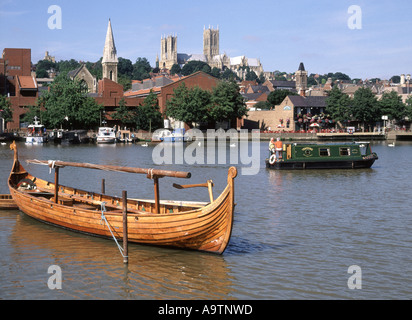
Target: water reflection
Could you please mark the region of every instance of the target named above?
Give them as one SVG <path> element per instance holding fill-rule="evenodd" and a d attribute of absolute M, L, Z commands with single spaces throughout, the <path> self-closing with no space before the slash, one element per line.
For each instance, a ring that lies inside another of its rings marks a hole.
<path fill-rule="evenodd" d="M 285 299 L 409 299 L 412 291 L 410 248 L 412 244 L 411 236 L 410 199 L 412 164 L 412 142 L 398 142 L 395 148 L 388 148 L 384 142 L 374 142 L 372 150 L 380 156 L 371 169 L 351 170 L 326 170 L 282 171 L 267 170 L 263 161 L 267 153 L 267 142 L 261 142 L 261 170 L 254 176 L 238 176 L 235 181 L 235 199 L 236 203 L 232 238 L 223 256 L 137 245 L 129 245 L 130 263 L 126 266 L 113 240 L 100 239 L 70 232 L 40 223 L 16 211 L 0 211 L 0 299 Z M 58 159 L 67 161 L 117 164 L 126 166 L 153 167 L 151 155 L 152 147 L 143 148 L 137 145 L 119 145 L 108 147 L 98 147 L 94 145 L 25 147 L 23 143 L 18 152 L 25 166 L 24 159 Z M 131 196 L 153 198 L 153 183 L 143 176 L 64 168 L 61 172 L 62 183 L 99 192 L 101 179 L 106 178 L 106 192 L 119 195 L 124 188 Z M 176 165 L 159 167 L 193 173 L 189 183 L 204 183 L 207 178 L 215 182 L 214 195 L 219 194 L 226 183 L 228 165 Z M 191 189 L 181 190 L 170 187 L 176 180 L 164 178 L 161 182 L 160 199 L 172 199 L 208 201 L 208 191 Z M 12 164 L 12 153 L 8 146 L 0 147 L 0 193 L 8 193 L 6 181 Z M 63 290 L 48 290 L 47 285 L 47 268 L 52 264 L 58 264 L 63 270 Z M 361 290 L 348 290 L 348 267 L 355 264 L 362 267 L 365 285 Z M 47 180 L 54 180 L 47 167 L 31 165 L 29 171 Z"/>
<path fill-rule="evenodd" d="M 223 256 L 129 244 L 129 264 L 125 265 L 116 245 L 113 241 L 79 234 L 43 224 L 19 213 L 10 240 L 11 250 L 10 259 L 22 267 L 21 279 L 29 286 L 33 285 L 37 286 L 46 285 L 44 291 L 40 291 L 40 297 L 47 298 L 52 298 L 55 293 L 47 289 L 47 269 L 49 265 L 55 264 L 61 267 L 63 275 L 63 289 L 59 293 L 63 298 L 90 299 L 228 299 L 232 282 L 228 274 L 228 266 Z"/>

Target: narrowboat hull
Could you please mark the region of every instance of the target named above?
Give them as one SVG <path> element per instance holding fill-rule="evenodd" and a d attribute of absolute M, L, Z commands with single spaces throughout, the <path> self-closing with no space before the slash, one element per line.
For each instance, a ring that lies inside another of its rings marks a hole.
<path fill-rule="evenodd" d="M 306 144 L 290 143 L 283 144 L 283 149 L 279 155 L 270 154 L 269 158 L 265 159 L 265 164 L 268 169 L 287 169 L 291 170 L 296 169 L 300 170 L 307 169 L 359 169 L 370 168 L 378 158 L 377 154 L 372 152 L 369 142 L 356 142 L 352 143 L 315 144 L 311 143 Z"/>
<path fill-rule="evenodd" d="M 268 159 L 266 159 L 266 167 L 269 169 L 276 169 L 280 170 L 284 169 L 288 170 L 293 169 L 302 169 L 300 170 L 309 169 L 358 169 L 371 168 L 371 167 L 377 158 L 372 159 L 347 161 L 293 161 L 275 162 L 274 164 L 270 164 Z"/>

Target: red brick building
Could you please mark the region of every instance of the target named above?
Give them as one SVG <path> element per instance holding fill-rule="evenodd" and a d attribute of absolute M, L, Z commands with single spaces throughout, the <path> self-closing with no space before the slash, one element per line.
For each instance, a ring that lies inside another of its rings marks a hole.
<path fill-rule="evenodd" d="M 125 97 L 130 98 L 135 97 L 135 98 L 139 97 L 143 100 L 151 91 L 158 95 L 158 101 L 161 113 L 164 114 L 166 110 L 166 103 L 173 95 L 173 90 L 180 86 L 183 83 L 185 83 L 186 87 L 191 88 L 197 86 L 204 90 L 212 90 L 213 86 L 214 88 L 220 80 L 201 71 L 199 71 L 188 76 L 180 77 L 176 76 L 168 77 L 171 81 L 164 85 L 155 85 L 159 82 L 151 80 L 153 83 L 151 87 L 144 87 L 143 89 L 139 90 L 132 91 L 132 90 L 125 92 Z M 146 79 L 142 81 L 144 84 L 150 81 L 150 79 Z"/>
<path fill-rule="evenodd" d="M 38 87 L 36 79 L 31 74 L 31 49 L 5 48 L 3 51 L 0 61 L 0 93 L 10 98 L 13 111 L 13 122 L 7 123 L 7 129 L 11 130 L 20 128 L 20 124 L 21 116 L 27 111 L 27 107 L 35 105 L 38 97 Z"/>
<path fill-rule="evenodd" d="M 139 104 L 143 104 L 144 98 L 140 97 L 129 97 L 125 96 L 123 90 L 123 86 L 111 80 L 105 78 L 98 82 L 98 95 L 92 95 L 97 103 L 103 105 L 105 113 L 105 117 L 109 123 L 108 122 L 109 127 L 119 123 L 111 118 L 111 113 L 113 113 L 118 106 L 119 108 L 119 103 L 122 98 L 125 98 L 126 105 L 131 107 L 134 106 L 138 106 Z"/>

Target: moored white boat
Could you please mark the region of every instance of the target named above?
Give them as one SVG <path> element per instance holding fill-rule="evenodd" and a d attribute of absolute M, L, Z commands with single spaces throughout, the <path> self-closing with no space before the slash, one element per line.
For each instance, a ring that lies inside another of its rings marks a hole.
<path fill-rule="evenodd" d="M 107 143 L 115 143 L 116 141 L 116 137 L 114 128 L 106 127 L 99 127 L 98 133 L 97 136 L 96 141 L 98 144 Z"/>
<path fill-rule="evenodd" d="M 34 123 L 29 125 L 27 134 L 26 139 L 26 143 L 29 144 L 43 144 L 43 143 L 47 142 L 47 138 L 46 131 L 44 125 L 40 124 L 37 117 L 34 118 Z"/>

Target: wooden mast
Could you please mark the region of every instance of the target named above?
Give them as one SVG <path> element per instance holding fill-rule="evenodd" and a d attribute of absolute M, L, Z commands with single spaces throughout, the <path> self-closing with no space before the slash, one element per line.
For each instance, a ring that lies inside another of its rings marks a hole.
<path fill-rule="evenodd" d="M 122 172 L 131 173 L 144 174 L 152 176 L 164 177 L 165 176 L 169 177 L 184 178 L 191 178 L 191 172 L 172 171 L 166 170 L 152 169 L 132 167 L 127 167 L 108 165 L 102 165 L 86 163 L 69 162 L 61 161 L 54 161 L 38 160 L 34 159 L 32 160 L 26 160 L 27 163 L 46 165 L 50 167 L 61 167 L 68 166 L 84 168 L 95 169 L 100 170 Z"/>
<path fill-rule="evenodd" d="M 55 189 L 54 202 L 58 204 L 58 182 L 59 168 L 62 167 L 68 166 L 109 171 L 122 172 L 133 173 L 146 174 L 147 178 L 155 180 L 154 181 L 155 213 L 160 213 L 159 178 L 165 177 L 188 178 L 192 177 L 190 172 L 173 171 L 153 169 L 149 169 L 133 167 L 124 167 L 108 165 L 101 165 L 86 163 L 82 163 L 59 161 L 51 161 L 39 160 L 33 159 L 35 160 L 26 160 L 26 162 L 36 164 L 47 165 L 51 168 L 55 168 Z"/>

